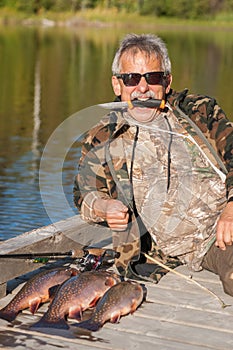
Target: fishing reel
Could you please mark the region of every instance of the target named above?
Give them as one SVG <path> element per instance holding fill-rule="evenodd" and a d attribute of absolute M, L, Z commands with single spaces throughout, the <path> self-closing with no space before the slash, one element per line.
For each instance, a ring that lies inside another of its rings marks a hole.
<path fill-rule="evenodd" d="M 110 249 L 106 249 L 101 255 L 96 255 L 87 251 L 84 250 L 84 255 L 83 257 L 76 260 L 82 272 L 87 271 L 102 269 L 106 269 L 110 267 L 114 264 L 116 258 L 119 258 L 120 254 L 120 253 L 115 251 L 115 250 Z"/>

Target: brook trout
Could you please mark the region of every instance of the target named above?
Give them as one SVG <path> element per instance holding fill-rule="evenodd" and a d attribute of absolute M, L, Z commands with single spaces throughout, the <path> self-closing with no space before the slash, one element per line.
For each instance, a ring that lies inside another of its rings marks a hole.
<path fill-rule="evenodd" d="M 119 323 L 120 317 L 134 312 L 142 303 L 146 296 L 146 291 L 139 283 L 131 281 L 124 281 L 110 288 L 103 296 L 98 302 L 94 311 L 92 315 L 89 319 L 79 323 L 76 326 L 92 331 L 96 331 L 100 329 L 109 319 L 111 323 Z"/>
<path fill-rule="evenodd" d="M 16 295 L 5 307 L 0 310 L 0 318 L 4 319 L 11 322 L 15 319 L 19 312 L 29 307 L 30 311 L 34 314 L 37 310 L 40 304 L 49 301 L 50 297 L 49 292 L 49 288 L 62 283 L 69 278 L 74 275 L 78 274 L 78 270 L 73 268 L 55 268 L 53 269 L 44 271 L 36 275 L 29 280 Z"/>
<path fill-rule="evenodd" d="M 47 327 L 52 328 L 69 329 L 69 325 L 66 321 L 67 316 L 81 321 L 83 311 L 94 306 L 100 297 L 112 286 L 120 282 L 120 277 L 105 271 L 86 271 L 88 272 L 83 272 L 76 276 L 72 277 L 61 285 L 58 289 L 53 300 L 49 306 L 47 311 L 38 322 L 31 326 L 32 328 L 36 328 L 40 327 L 45 328 Z"/>

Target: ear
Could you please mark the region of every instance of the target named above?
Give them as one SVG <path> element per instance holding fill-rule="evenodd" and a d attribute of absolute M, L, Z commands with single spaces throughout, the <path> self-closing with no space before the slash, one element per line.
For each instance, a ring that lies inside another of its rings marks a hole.
<path fill-rule="evenodd" d="M 121 94 L 121 86 L 119 80 L 116 76 L 112 76 L 112 84 L 113 90 L 116 96 L 120 96 Z"/>
<path fill-rule="evenodd" d="M 170 89 L 172 81 L 172 75 L 171 74 L 167 76 L 166 79 L 166 86 L 165 90 L 166 94 L 170 91 Z"/>

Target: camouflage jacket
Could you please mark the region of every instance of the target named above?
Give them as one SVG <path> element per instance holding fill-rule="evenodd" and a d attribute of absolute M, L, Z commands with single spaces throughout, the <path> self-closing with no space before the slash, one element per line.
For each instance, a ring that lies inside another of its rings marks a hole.
<path fill-rule="evenodd" d="M 144 234 L 146 230 L 144 223 L 135 216 L 134 203 L 134 197 L 125 155 L 122 137 L 128 130 L 130 126 L 123 116 L 121 110 L 116 111 L 112 111 L 85 135 L 82 148 L 82 155 L 79 165 L 79 172 L 75 179 L 74 192 L 74 200 L 84 220 L 97 223 L 103 220 L 95 216 L 92 209 L 94 200 L 99 197 L 104 198 L 113 198 L 121 200 L 131 209 L 132 215 L 131 221 L 126 231 L 119 233 L 113 232 L 113 245 L 121 254 L 119 261 L 117 262 L 118 268 L 124 270 L 130 260 L 138 259 L 140 252 L 140 236 Z M 171 90 L 167 98 L 174 114 L 182 126 L 201 148 L 215 167 L 225 171 L 226 175 L 226 182 L 225 180 L 226 192 L 222 195 L 228 197 L 233 196 L 233 128 L 223 112 L 214 99 L 206 96 L 198 95 L 188 95 L 186 90 L 181 93 L 177 93 Z M 193 246 L 191 250 L 198 249 L 205 253 L 211 237 L 205 237 L 198 246 Z M 166 252 L 166 243 L 162 248 L 167 254 L 172 255 L 171 251 Z M 197 265 L 200 266 L 200 257 Z M 195 264 L 191 265 L 195 270 Z M 181 252 L 180 256 L 186 255 Z M 195 259 L 192 255 L 191 260 Z M 196 237 L 192 240 L 195 241 Z"/>

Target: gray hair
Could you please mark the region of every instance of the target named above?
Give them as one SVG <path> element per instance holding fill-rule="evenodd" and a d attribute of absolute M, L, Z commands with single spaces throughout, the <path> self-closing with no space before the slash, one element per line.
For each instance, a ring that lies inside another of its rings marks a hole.
<path fill-rule="evenodd" d="M 135 34 L 127 34 L 121 42 L 113 60 L 112 67 L 112 74 L 114 75 L 120 73 L 121 68 L 120 64 L 120 60 L 124 52 L 130 52 L 134 54 L 140 51 L 145 52 L 148 56 L 155 55 L 161 62 L 162 67 L 160 68 L 167 74 L 171 74 L 171 63 L 166 46 L 162 39 L 155 35 L 151 34 L 143 34 L 139 35 Z"/>

